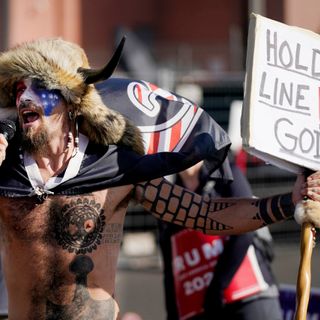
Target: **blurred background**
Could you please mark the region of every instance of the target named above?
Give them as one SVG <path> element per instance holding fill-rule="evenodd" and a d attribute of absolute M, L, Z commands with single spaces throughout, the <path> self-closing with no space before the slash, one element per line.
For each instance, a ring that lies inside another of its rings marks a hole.
<path fill-rule="evenodd" d="M 111 56 L 115 46 L 123 35 L 128 36 L 121 62 L 114 76 L 140 79 L 156 83 L 160 87 L 177 92 L 197 102 L 214 117 L 217 122 L 228 131 L 233 142 L 232 155 L 248 178 L 256 196 L 268 195 L 290 190 L 294 179 L 293 175 L 280 169 L 270 166 L 247 154 L 241 149 L 240 128 L 240 117 L 244 77 L 248 27 L 250 13 L 254 12 L 290 25 L 300 26 L 318 33 L 320 29 L 320 0 L 199 0 L 27 0 L 0 0 L 0 50 L 2 51 L 24 41 L 44 37 L 58 36 L 77 43 L 85 49 L 92 67 L 101 67 Z M 157 225 L 155 219 L 138 207 L 131 205 L 126 219 L 122 249 L 117 280 L 118 293 L 122 310 L 138 312 L 144 320 L 165 320 L 162 280 L 162 265 L 157 242 Z M 275 226 L 270 229 L 273 236 L 276 254 L 273 267 L 280 284 L 285 288 L 293 288 L 296 282 L 300 254 L 299 247 L 300 228 L 293 220 Z M 320 285 L 318 245 L 313 252 L 313 271 L 312 286 L 316 293 Z"/>

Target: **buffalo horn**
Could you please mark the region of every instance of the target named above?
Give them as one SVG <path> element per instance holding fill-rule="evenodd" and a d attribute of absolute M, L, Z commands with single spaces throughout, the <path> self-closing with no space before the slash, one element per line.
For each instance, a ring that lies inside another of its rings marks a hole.
<path fill-rule="evenodd" d="M 123 37 L 120 42 L 110 61 L 101 69 L 93 69 L 81 68 L 83 67 L 78 68 L 78 72 L 81 73 L 84 79 L 85 84 L 91 84 L 108 79 L 113 73 L 119 62 L 124 45 L 126 39 L 127 38 Z"/>

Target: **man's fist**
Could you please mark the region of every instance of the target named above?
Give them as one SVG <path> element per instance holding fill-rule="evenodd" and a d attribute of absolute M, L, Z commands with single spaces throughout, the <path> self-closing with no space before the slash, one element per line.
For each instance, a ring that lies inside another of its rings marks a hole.
<path fill-rule="evenodd" d="M 8 144 L 8 143 L 6 139 L 3 134 L 0 134 L 0 166 L 5 159 L 6 155 L 6 151 Z"/>
<path fill-rule="evenodd" d="M 320 228 L 320 172 L 318 171 L 313 173 L 307 177 L 303 184 L 300 177 L 297 179 L 298 183 L 296 181 L 296 186 L 300 185 L 301 190 L 299 196 L 296 195 L 296 199 L 298 199 L 295 210 L 294 217 L 298 224 L 302 224 L 305 222 L 310 222 L 316 227 Z"/>
<path fill-rule="evenodd" d="M 314 227 L 320 228 L 320 202 L 311 200 L 312 199 L 307 199 L 309 200 L 304 200 L 300 202 L 296 205 L 294 216 L 295 219 L 298 224 L 302 224 L 306 222 L 307 222 L 311 223 Z"/>

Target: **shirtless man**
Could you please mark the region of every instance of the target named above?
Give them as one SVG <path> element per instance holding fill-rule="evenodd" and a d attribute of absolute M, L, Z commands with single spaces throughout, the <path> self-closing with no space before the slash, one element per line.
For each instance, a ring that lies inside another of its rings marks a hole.
<path fill-rule="evenodd" d="M 174 186 L 161 177 L 150 181 L 108 187 L 96 185 L 90 189 L 86 179 L 80 179 L 81 186 L 71 184 L 77 176 L 86 177 L 85 166 L 91 167 L 92 159 L 104 161 L 101 155 L 113 148 L 99 142 L 88 127 L 94 117 L 88 118 L 87 110 L 70 95 L 80 88 L 71 85 L 73 91 L 67 92 L 67 85 L 49 83 L 46 78 L 57 65 L 45 68 L 47 73 L 38 72 L 50 58 L 54 59 L 55 50 L 64 50 L 60 44 L 56 46 L 50 42 L 49 50 L 39 50 L 46 59 L 40 64 L 32 63 L 25 73 L 18 66 L 22 59 L 9 59 L 10 63 L 5 65 L 5 57 L 0 57 L 0 90 L 4 87 L 8 95 L 7 102 L 13 97 L 15 104 L 14 114 L 18 119 L 18 131 L 14 140 L 9 142 L 0 134 L 0 219 L 4 269 L 8 291 L 10 320 L 51 320 L 55 319 L 72 320 L 113 320 L 118 318 L 119 312 L 115 294 L 115 281 L 117 261 L 126 211 L 130 199 L 136 200 L 158 218 L 212 234 L 235 234 L 253 230 L 274 222 L 281 221 L 293 216 L 294 205 L 306 195 L 318 201 L 320 192 L 320 175 L 316 173 L 304 183 L 303 177 L 298 177 L 293 193 L 264 199 L 205 199 L 178 186 Z M 313 218 L 315 202 L 309 200 L 304 202 L 306 213 L 302 221 L 310 220 L 317 223 Z M 78 136 L 74 112 L 83 115 L 83 122 Z M 30 59 L 37 54 L 33 50 L 44 44 L 38 43 L 32 46 L 32 53 L 23 63 L 31 63 Z M 122 138 L 119 143 L 133 146 L 132 150 L 138 150 L 137 142 L 128 142 Z M 77 64 L 77 51 L 69 54 Z M 62 188 L 69 180 L 69 192 Z M 3 179 L 8 185 L 8 189 L 1 186 Z M 85 94 L 93 88 L 84 86 Z M 12 112 L 9 101 L 5 107 Z M 101 130 L 97 119 L 96 129 Z M 133 128 L 126 130 L 134 133 Z M 121 125 L 121 118 L 116 122 Z M 105 111 L 99 109 L 97 113 Z"/>

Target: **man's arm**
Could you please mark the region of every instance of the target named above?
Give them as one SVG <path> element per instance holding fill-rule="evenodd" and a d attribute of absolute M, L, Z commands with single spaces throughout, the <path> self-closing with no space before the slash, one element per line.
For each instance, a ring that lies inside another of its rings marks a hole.
<path fill-rule="evenodd" d="M 187 228 L 196 229 L 208 234 L 238 234 L 254 230 L 273 223 L 285 220 L 293 216 L 295 208 L 295 203 L 301 200 L 303 195 L 308 195 L 309 187 L 304 184 L 301 178 L 297 179 L 293 193 L 284 194 L 262 199 L 244 198 L 216 198 L 212 199 L 198 195 L 184 188 L 172 184 L 164 178 L 160 178 L 144 183 L 137 184 L 134 197 L 146 210 L 150 212 L 159 219 L 177 224 Z M 319 186 L 312 188 L 318 193 Z"/>

